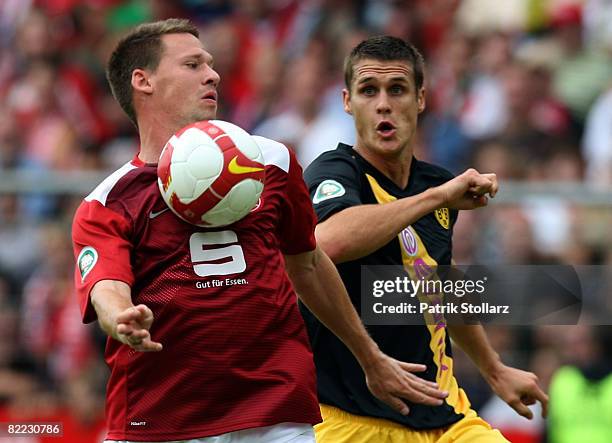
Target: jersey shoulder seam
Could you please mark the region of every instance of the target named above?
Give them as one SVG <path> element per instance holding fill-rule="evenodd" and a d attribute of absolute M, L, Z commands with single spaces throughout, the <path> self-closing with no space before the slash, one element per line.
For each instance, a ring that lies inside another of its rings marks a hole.
<path fill-rule="evenodd" d="M 102 206 L 106 207 L 106 203 L 109 195 L 119 181 L 131 171 L 138 168 L 130 162 L 128 162 L 107 177 L 88 195 L 83 199 L 87 202 L 98 201 Z"/>

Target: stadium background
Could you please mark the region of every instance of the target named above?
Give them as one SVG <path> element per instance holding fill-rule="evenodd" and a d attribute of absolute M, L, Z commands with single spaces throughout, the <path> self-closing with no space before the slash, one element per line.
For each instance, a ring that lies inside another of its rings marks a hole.
<path fill-rule="evenodd" d="M 423 51 L 427 64 L 428 107 L 421 119 L 418 155 L 458 173 L 468 166 L 497 173 L 503 187 L 497 202 L 486 210 L 462 214 L 455 230 L 454 255 L 457 263 L 609 265 L 612 260 L 612 200 L 609 189 L 612 179 L 612 0 L 412 0 L 398 1 L 288 0 L 182 1 L 106 0 L 3 0 L 0 4 L 0 421 L 39 419 L 64 422 L 64 441 L 99 442 L 103 435 L 103 396 L 107 373 L 102 356 L 104 338 L 95 325 L 82 326 L 72 286 L 73 261 L 69 233 L 74 208 L 98 180 L 135 155 L 138 145 L 134 129 L 110 95 L 103 69 L 114 43 L 126 29 L 140 22 L 176 16 L 189 17 L 201 25 L 202 40 L 215 59 L 215 69 L 221 74 L 219 117 L 237 123 L 249 131 L 282 141 L 295 149 L 304 167 L 323 149 L 332 149 L 338 141 L 353 142 L 352 123 L 341 108 L 342 62 L 350 48 L 369 34 L 387 33 L 408 39 Z M 610 364 L 611 354 L 604 345 L 609 326 L 588 326 L 582 326 L 488 327 L 491 340 L 506 362 L 535 371 L 545 388 L 560 365 Z M 456 351 L 456 369 L 459 380 L 482 415 L 515 442 L 538 442 L 546 440 L 546 424 L 539 418 L 529 422 L 515 415 L 506 405 L 495 399 L 465 355 Z M 612 411 L 600 410 L 604 425 L 612 426 Z M 22 442 L 58 441 L 30 436 Z"/>

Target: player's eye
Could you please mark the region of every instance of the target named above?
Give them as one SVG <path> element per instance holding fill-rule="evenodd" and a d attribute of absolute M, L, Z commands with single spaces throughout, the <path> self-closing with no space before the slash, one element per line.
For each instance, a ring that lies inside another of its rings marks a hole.
<path fill-rule="evenodd" d="M 375 88 L 372 86 L 366 86 L 362 88 L 361 88 L 360 92 L 364 95 L 369 96 L 373 96 L 376 92 L 376 88 Z"/>
<path fill-rule="evenodd" d="M 191 69 L 196 69 L 198 67 L 198 63 L 194 62 L 187 62 L 185 65 Z"/>
<path fill-rule="evenodd" d="M 404 92 L 404 87 L 400 85 L 393 85 L 390 89 L 391 94 L 398 95 Z"/>

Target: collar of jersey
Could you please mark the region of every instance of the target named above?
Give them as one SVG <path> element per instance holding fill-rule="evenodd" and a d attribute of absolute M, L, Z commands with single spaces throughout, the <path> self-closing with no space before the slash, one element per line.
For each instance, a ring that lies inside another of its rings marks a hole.
<path fill-rule="evenodd" d="M 413 155 L 412 158 L 410 170 L 409 181 L 404 189 L 401 188 L 385 175 L 372 165 L 362 156 L 355 150 L 353 146 L 342 143 L 339 143 L 337 149 L 343 150 L 354 156 L 366 166 L 366 172 L 374 177 L 377 181 L 385 183 L 383 187 L 394 190 L 394 193 L 414 195 L 411 191 L 414 187 L 415 178 L 418 174 L 418 164 L 420 163 Z"/>
<path fill-rule="evenodd" d="M 157 163 L 146 163 L 139 158 L 139 151 L 131 161 L 131 164 L 137 167 L 157 167 Z"/>

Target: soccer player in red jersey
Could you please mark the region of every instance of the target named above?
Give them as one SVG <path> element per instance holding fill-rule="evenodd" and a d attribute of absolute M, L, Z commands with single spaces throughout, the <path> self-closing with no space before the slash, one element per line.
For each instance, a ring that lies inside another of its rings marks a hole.
<path fill-rule="evenodd" d="M 74 252 L 77 259 L 75 282 L 84 322 L 97 321 L 109 337 L 104 357 L 111 370 L 106 401 L 108 440 L 147 441 L 210 440 L 206 437 L 224 435 L 224 441 L 275 442 L 314 442 L 312 426 L 320 421 L 313 360 L 305 329 L 296 304 L 296 292 L 317 317 L 345 343 L 362 365 L 371 393 L 403 414 L 409 412 L 400 398 L 431 405 L 440 405 L 446 394 L 411 372 L 425 370 L 425 366 L 399 362 L 382 353 L 363 328 L 332 262 L 315 244 L 314 229 L 316 221 L 300 168 L 293 154 L 284 145 L 265 138 L 255 137 L 264 154 L 266 175 L 261 204 L 244 219 L 224 229 L 203 229 L 184 222 L 167 209 L 157 186 L 156 162 L 166 141 L 185 124 L 215 118 L 219 77 L 212 67 L 212 56 L 202 48 L 197 29 L 186 20 L 171 19 L 140 26 L 119 42 L 110 60 L 107 75 L 115 97 L 139 130 L 141 146 L 137 156 L 103 181 L 83 202 L 76 213 L 73 225 Z M 210 260 L 225 252 L 225 260 Z"/>

